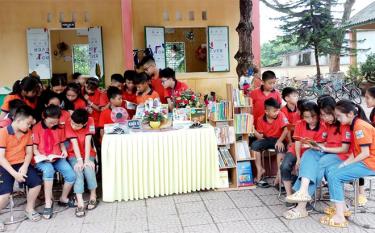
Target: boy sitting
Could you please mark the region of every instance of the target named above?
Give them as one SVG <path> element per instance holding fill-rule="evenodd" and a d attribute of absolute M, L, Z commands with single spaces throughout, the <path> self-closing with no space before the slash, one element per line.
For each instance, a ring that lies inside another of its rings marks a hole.
<path fill-rule="evenodd" d="M 154 99 L 159 98 L 159 94 L 152 89 L 149 84 L 149 78 L 147 74 L 143 72 L 137 75 L 137 80 L 136 78 L 135 82 L 137 89 L 136 105 L 144 104 L 148 99 Z"/>
<path fill-rule="evenodd" d="M 261 152 L 268 149 L 275 149 L 277 154 L 278 162 L 282 159 L 285 148 L 284 141 L 287 135 L 288 131 L 287 127 L 288 121 L 284 113 L 280 112 L 280 105 L 277 100 L 273 98 L 268 98 L 264 104 L 265 112 L 262 116 L 257 119 L 257 125 L 258 127 L 255 132 L 255 137 L 258 139 L 251 144 L 251 150 L 254 151 L 256 158 L 255 165 L 256 163 L 257 174 L 256 181 L 258 186 L 264 188 L 269 186 L 266 181 L 260 180 L 265 172 L 261 162 Z M 277 176 L 275 180 L 278 180 Z"/>
<path fill-rule="evenodd" d="M 257 119 L 265 113 L 264 106 L 265 100 L 269 98 L 274 98 L 281 106 L 282 100 L 279 91 L 275 90 L 274 87 L 276 83 L 276 76 L 274 72 L 270 71 L 265 71 L 262 75 L 263 86 L 262 84 L 261 87 L 254 90 L 250 93 L 250 97 L 252 102 L 253 110 L 253 114 L 255 122 L 255 129 L 257 129 Z"/>
<path fill-rule="evenodd" d="M 99 120 L 98 128 L 100 128 L 100 134 L 101 138 L 103 137 L 104 133 L 104 125 L 113 123 L 112 119 L 111 118 L 112 109 L 113 109 L 117 107 L 121 107 L 122 105 L 122 94 L 120 90 L 118 88 L 114 87 L 109 87 L 107 91 L 107 96 L 110 102 L 110 104 L 109 108 L 106 109 L 101 112 Z"/>
<path fill-rule="evenodd" d="M 35 211 L 35 202 L 40 191 L 42 182 L 35 169 L 30 164 L 33 154 L 33 148 L 32 135 L 30 128 L 34 122 L 33 111 L 29 106 L 21 106 L 16 111 L 14 115 L 12 124 L 4 128 L 0 129 L 0 209 L 3 209 L 7 205 L 10 195 L 13 191 L 13 187 L 15 179 L 19 183 L 25 183 L 29 189 L 27 196 L 27 203 L 25 211 L 26 217 L 32 221 L 38 221 L 42 218 L 39 213 Z M 0 230 L 3 231 L 5 227 L 3 222 L 0 222 Z"/>
<path fill-rule="evenodd" d="M 300 120 L 300 113 L 298 110 L 297 104 L 299 95 L 296 89 L 292 87 L 287 87 L 282 90 L 282 99 L 286 102 L 285 106 L 281 108 L 281 112 L 283 112 L 287 118 L 291 127 L 288 126 L 289 130 L 288 137 L 288 142 L 292 144 L 292 137 L 294 129 L 295 124 Z"/>

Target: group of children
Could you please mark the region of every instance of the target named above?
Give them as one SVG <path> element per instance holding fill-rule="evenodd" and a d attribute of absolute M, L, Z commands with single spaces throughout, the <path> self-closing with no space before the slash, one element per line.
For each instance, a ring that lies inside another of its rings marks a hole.
<path fill-rule="evenodd" d="M 297 219 L 309 216 L 306 208 L 319 185 L 325 179 L 328 183 L 330 199 L 334 205 L 324 210 L 326 215 L 319 220 L 323 224 L 336 227 L 347 227 L 348 223 L 346 219 L 351 213 L 345 204 L 344 191 L 344 184 L 359 179 L 360 185 L 359 205 L 365 205 L 367 201 L 364 190 L 364 181 L 363 177 L 375 175 L 375 123 L 375 109 L 372 111 L 369 122 L 363 109 L 349 100 L 341 100 L 337 102 L 329 95 L 320 96 L 316 101 L 299 100 L 297 90 L 288 86 L 280 92 L 274 89 L 276 77 L 272 71 L 267 71 L 262 74 L 262 86 L 252 91 L 249 95 L 253 105 L 253 113 L 255 121 L 255 138 L 250 147 L 256 158 L 256 182 L 259 187 L 270 187 L 268 183 L 262 179 L 265 172 L 261 162 L 262 151 L 273 149 L 277 152 L 277 164 L 279 168 L 275 181 L 275 186 L 280 179 L 284 185 L 286 193 L 286 205 L 291 208 L 282 215 L 288 219 Z M 375 86 L 366 91 L 365 99 L 369 108 L 375 108 Z M 282 100 L 287 103 L 281 108 Z"/>
<path fill-rule="evenodd" d="M 100 90 L 98 78 L 88 77 L 75 73 L 72 82 L 68 82 L 64 77 L 51 77 L 49 87 L 45 88 L 39 78 L 30 75 L 16 82 L 13 87 L 13 91 L 6 97 L 1 107 L 0 122 L 0 210 L 6 207 L 15 181 L 21 184 L 25 184 L 28 188 L 25 214 L 27 218 L 35 222 L 42 218 L 49 219 L 53 216 L 53 206 L 55 202 L 52 191 L 55 172 L 59 172 L 64 179 L 64 183 L 60 199 L 55 201 L 61 206 L 76 207 L 75 214 L 79 218 L 85 216 L 87 210 L 94 210 L 98 204 L 96 192 L 97 184 L 97 169 L 100 162 L 100 144 L 104 125 L 112 123 L 111 114 L 113 108 L 120 107 L 126 108 L 130 119 L 134 116 L 135 112 L 134 106 L 142 104 L 149 99 L 160 98 L 161 103 L 168 103 L 173 108 L 173 96 L 187 89 L 186 85 L 176 80 L 175 73 L 170 67 L 163 70 L 158 70 L 152 57 L 146 57 L 142 60 L 144 72 L 138 73 L 132 70 L 128 70 L 123 74 L 112 74 L 110 86 L 105 90 Z M 43 183 L 45 205 L 42 215 L 35 210 L 35 203 Z M 90 198 L 86 206 L 83 197 L 85 186 L 90 192 Z M 0 231 L 5 229 L 4 223 L 0 221 Z M 70 193 L 74 189 L 75 198 L 71 198 Z"/>

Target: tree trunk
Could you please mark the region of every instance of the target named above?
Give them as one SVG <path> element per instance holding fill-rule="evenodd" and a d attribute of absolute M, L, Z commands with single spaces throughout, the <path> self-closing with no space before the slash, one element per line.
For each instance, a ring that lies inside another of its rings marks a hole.
<path fill-rule="evenodd" d="M 238 77 L 241 77 L 249 68 L 253 66 L 252 59 L 253 61 L 252 44 L 252 36 L 253 26 L 251 18 L 252 14 L 252 6 L 253 8 L 252 0 L 240 0 L 240 21 L 236 29 L 238 33 L 239 37 L 239 48 L 237 52 L 234 57 L 238 62 L 236 70 Z"/>
<path fill-rule="evenodd" d="M 315 55 L 314 53 L 315 58 L 317 73 L 317 85 L 320 86 L 321 76 L 320 66 L 319 61 L 319 55 L 318 46 L 316 45 L 314 45 L 314 51 Z"/>
<path fill-rule="evenodd" d="M 329 72 L 332 73 L 336 73 L 340 71 L 340 55 L 338 54 L 330 54 L 329 68 Z"/>

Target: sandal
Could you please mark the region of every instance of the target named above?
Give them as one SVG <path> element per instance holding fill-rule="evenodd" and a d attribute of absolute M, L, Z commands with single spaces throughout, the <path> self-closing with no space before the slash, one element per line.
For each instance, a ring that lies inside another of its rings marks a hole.
<path fill-rule="evenodd" d="M 75 213 L 76 217 L 80 218 L 85 216 L 86 212 L 85 214 L 85 208 L 83 207 L 77 207 L 75 211 Z"/>
<path fill-rule="evenodd" d="M 49 220 L 47 219 L 51 219 L 53 215 L 53 202 L 52 200 L 52 204 L 50 208 L 44 208 L 42 215 L 43 218 Z"/>
<path fill-rule="evenodd" d="M 78 206 L 75 204 L 75 200 L 73 198 L 69 198 L 68 201 L 69 202 L 63 202 L 60 200 L 58 201 L 58 205 L 62 207 L 67 207 L 72 208 Z"/>
<path fill-rule="evenodd" d="M 303 194 L 302 192 L 298 191 L 293 194 L 289 196 L 287 196 L 285 200 L 290 203 L 292 203 L 307 202 L 311 201 L 311 196 L 307 194 Z"/>
<path fill-rule="evenodd" d="M 366 196 L 362 194 L 361 194 L 359 195 L 358 196 L 358 205 L 359 207 L 363 207 L 367 204 L 368 200 Z"/>
<path fill-rule="evenodd" d="M 0 221 L 0 232 L 4 232 L 5 230 L 5 225 L 3 221 Z"/>
<path fill-rule="evenodd" d="M 334 221 L 331 216 L 326 216 L 328 215 L 324 216 L 320 219 L 320 223 L 324 225 L 331 226 L 331 227 L 346 228 L 348 227 L 348 221 L 345 220 L 345 222 L 339 223 L 334 222 Z"/>
<path fill-rule="evenodd" d="M 333 206 L 329 206 L 331 207 L 328 207 L 324 209 L 324 213 L 330 216 L 332 216 L 336 214 L 336 208 Z M 353 213 L 349 210 L 347 210 L 344 212 L 344 216 L 346 217 L 350 217 L 352 214 Z"/>
<path fill-rule="evenodd" d="M 263 180 L 262 180 L 258 182 L 256 182 L 256 186 L 260 188 L 269 188 L 270 187 L 269 183 Z"/>
<path fill-rule="evenodd" d="M 303 212 L 305 213 L 299 212 L 294 208 L 295 209 L 291 209 L 283 213 L 283 217 L 286 219 L 291 220 L 299 219 L 303 218 L 308 217 L 308 212 Z"/>
<path fill-rule="evenodd" d="M 34 222 L 36 222 L 40 220 L 41 220 L 41 216 L 38 212 L 37 213 L 34 209 L 31 213 L 26 211 L 24 212 L 26 217 L 30 220 Z"/>
<path fill-rule="evenodd" d="M 95 199 L 96 200 L 90 200 L 87 206 L 87 210 L 92 210 L 96 208 L 98 206 L 99 202 L 99 201 Z"/>

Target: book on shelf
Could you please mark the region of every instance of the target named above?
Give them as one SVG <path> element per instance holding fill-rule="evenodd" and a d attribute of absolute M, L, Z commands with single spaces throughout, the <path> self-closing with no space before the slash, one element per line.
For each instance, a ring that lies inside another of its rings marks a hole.
<path fill-rule="evenodd" d="M 235 89 L 233 89 L 233 102 L 235 107 L 244 107 L 242 106 L 248 107 L 250 106 L 250 102 L 249 97 L 245 97 L 243 90 Z"/>
<path fill-rule="evenodd" d="M 191 108 L 190 116 L 190 120 L 193 122 L 198 122 L 203 123 L 201 124 L 207 123 L 207 114 L 206 109 L 202 108 Z"/>
<path fill-rule="evenodd" d="M 250 152 L 249 148 L 248 143 L 247 141 L 239 141 L 237 142 L 236 143 L 236 148 L 237 156 L 237 160 L 247 160 L 251 159 Z"/>
<path fill-rule="evenodd" d="M 212 103 L 210 110 L 210 120 L 215 121 L 221 121 L 228 120 L 232 119 L 233 114 L 232 113 L 232 103 L 227 101 L 221 101 L 217 103 Z"/>
<path fill-rule="evenodd" d="M 217 187 L 220 188 L 229 188 L 229 179 L 228 170 L 221 170 L 219 173 L 219 181 Z"/>
<path fill-rule="evenodd" d="M 232 126 L 224 126 L 220 127 L 215 127 L 215 132 L 217 139 L 217 144 L 220 145 L 224 145 L 233 144 L 235 141 L 235 134 L 234 127 Z"/>
<path fill-rule="evenodd" d="M 237 163 L 237 172 L 238 186 L 241 187 L 245 187 L 254 185 L 253 178 L 252 170 L 250 161 L 242 161 Z"/>
<path fill-rule="evenodd" d="M 235 130 L 236 134 L 250 134 L 254 132 L 254 128 L 253 124 L 254 122 L 253 117 L 254 116 L 248 113 L 242 113 L 240 114 L 235 114 L 234 117 L 234 122 Z"/>
<path fill-rule="evenodd" d="M 228 149 L 223 147 L 219 147 L 218 151 L 219 163 L 219 168 L 230 168 L 235 167 L 235 163 Z"/>

